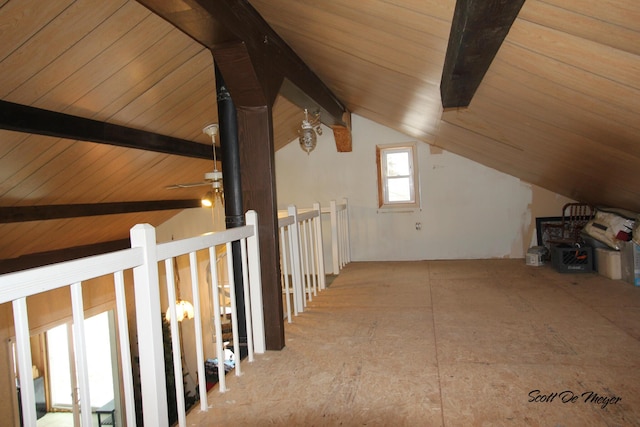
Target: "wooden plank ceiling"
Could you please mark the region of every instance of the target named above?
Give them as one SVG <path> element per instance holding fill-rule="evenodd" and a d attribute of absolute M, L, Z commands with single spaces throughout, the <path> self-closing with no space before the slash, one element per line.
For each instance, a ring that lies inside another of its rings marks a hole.
<path fill-rule="evenodd" d="M 250 0 L 257 11 L 352 112 L 414 137 L 577 200 L 640 211 L 640 5 L 636 0 L 527 0 L 467 108 L 442 111 L 440 86 L 455 2 L 438 0 Z M 210 51 L 135 1 L 123 0 L 0 0 L 0 100 L 138 129 L 203 144 L 211 143 L 201 128 L 217 120 L 214 73 Z M 212 161 L 109 145 L 0 129 L 0 207 L 85 204 L 198 199 L 206 189 L 200 187 L 176 190 L 165 189 L 169 184 L 200 181 L 212 167 Z M 139 221 L 159 225 L 179 211 L 158 211 L 0 224 L 0 259 L 126 238 L 130 227 Z M 301 109 L 280 95 L 275 103 L 274 122 L 276 150 L 294 140 L 301 116 Z M 191 0 L 173 2 L 177 11 Z"/>

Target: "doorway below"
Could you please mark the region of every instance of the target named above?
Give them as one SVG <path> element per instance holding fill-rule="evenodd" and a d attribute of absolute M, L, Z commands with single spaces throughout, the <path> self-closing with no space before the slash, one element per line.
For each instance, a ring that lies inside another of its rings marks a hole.
<path fill-rule="evenodd" d="M 91 403 L 93 408 L 101 407 L 114 399 L 113 370 L 111 356 L 112 352 L 108 311 L 85 319 L 87 362 L 89 376 Z M 72 341 L 71 324 L 67 323 L 51 329 L 46 332 L 46 351 L 49 370 L 50 407 L 55 410 L 68 410 L 73 408 L 76 386 L 74 364 L 75 356 Z"/>
<path fill-rule="evenodd" d="M 33 378 L 36 396 L 37 427 L 69 427 L 80 424 L 79 390 L 76 369 L 76 351 L 74 344 L 72 322 L 70 320 L 31 337 L 31 344 L 33 367 Z M 113 311 L 105 311 L 84 319 L 87 366 L 91 407 L 93 414 L 94 425 L 99 426 L 97 412 L 102 411 L 102 425 L 119 421 L 119 395 L 118 360 L 116 344 L 116 329 Z M 16 376 L 17 394 L 16 404 L 21 414 L 20 390 L 16 364 L 14 362 L 14 374 Z M 12 339 L 11 352 L 15 361 L 15 345 Z"/>

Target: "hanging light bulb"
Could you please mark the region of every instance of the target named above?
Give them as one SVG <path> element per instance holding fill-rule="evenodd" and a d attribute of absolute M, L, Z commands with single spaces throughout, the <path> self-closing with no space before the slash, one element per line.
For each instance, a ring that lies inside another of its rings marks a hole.
<path fill-rule="evenodd" d="M 176 318 L 179 323 L 185 319 L 192 319 L 194 316 L 194 307 L 189 301 L 178 299 L 175 304 L 176 314 Z M 167 322 L 170 322 L 171 318 L 170 313 L 170 308 L 168 308 L 165 315 Z"/>
<path fill-rule="evenodd" d="M 212 139 L 213 150 L 214 170 L 211 172 L 205 174 L 205 179 L 212 182 L 212 190 L 208 192 L 201 200 L 202 206 L 205 207 L 214 207 L 217 201 L 224 206 L 224 197 L 222 179 L 222 173 L 217 168 L 217 164 L 215 144 L 215 137 L 218 132 L 218 124 L 210 124 L 203 129 L 203 133 L 209 135 Z"/>
<path fill-rule="evenodd" d="M 307 109 L 304 110 L 304 111 L 305 116 L 298 131 L 299 135 L 299 141 L 301 148 L 309 154 L 310 152 L 314 150 L 317 144 L 317 140 L 316 133 L 321 136 L 322 132 L 319 121 L 319 112 L 313 113 L 311 120 Z"/>
<path fill-rule="evenodd" d="M 213 195 L 211 191 L 208 191 L 205 196 L 202 197 L 201 201 L 201 205 L 204 207 L 212 207 L 214 203 Z"/>
<path fill-rule="evenodd" d="M 192 319 L 194 316 L 194 308 L 192 304 L 188 301 L 182 299 L 180 295 L 180 278 L 178 266 L 177 258 L 173 258 L 173 270 L 175 285 L 177 288 L 177 298 L 175 302 L 176 319 L 179 323 L 185 319 Z M 171 321 L 171 306 L 169 306 L 166 311 L 165 316 L 166 321 L 169 322 Z"/>

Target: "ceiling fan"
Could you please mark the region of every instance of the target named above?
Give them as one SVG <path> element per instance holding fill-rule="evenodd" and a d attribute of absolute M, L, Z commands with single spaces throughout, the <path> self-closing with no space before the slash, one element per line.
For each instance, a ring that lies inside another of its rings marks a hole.
<path fill-rule="evenodd" d="M 187 188 L 210 185 L 213 188 L 202 199 L 202 205 L 208 207 L 213 206 L 217 198 L 223 203 L 224 201 L 222 179 L 222 172 L 217 169 L 217 164 L 215 144 L 215 137 L 218 132 L 218 124 L 210 124 L 203 128 L 203 132 L 211 137 L 212 141 L 213 153 L 214 167 L 212 172 L 205 173 L 204 177 L 204 181 L 192 183 L 173 184 L 164 188 L 171 189 Z"/>

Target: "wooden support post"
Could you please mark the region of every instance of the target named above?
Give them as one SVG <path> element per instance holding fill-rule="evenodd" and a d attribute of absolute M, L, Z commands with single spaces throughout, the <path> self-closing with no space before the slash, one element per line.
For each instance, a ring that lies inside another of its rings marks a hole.
<path fill-rule="evenodd" d="M 250 108 L 237 108 L 240 141 L 241 173 L 244 207 L 256 211 L 259 219 L 259 239 L 262 274 L 262 291 L 263 297 L 266 346 L 267 350 L 279 350 L 285 346 L 282 292 L 280 278 L 277 203 L 275 179 L 275 162 L 271 107 L 265 106 Z"/>

